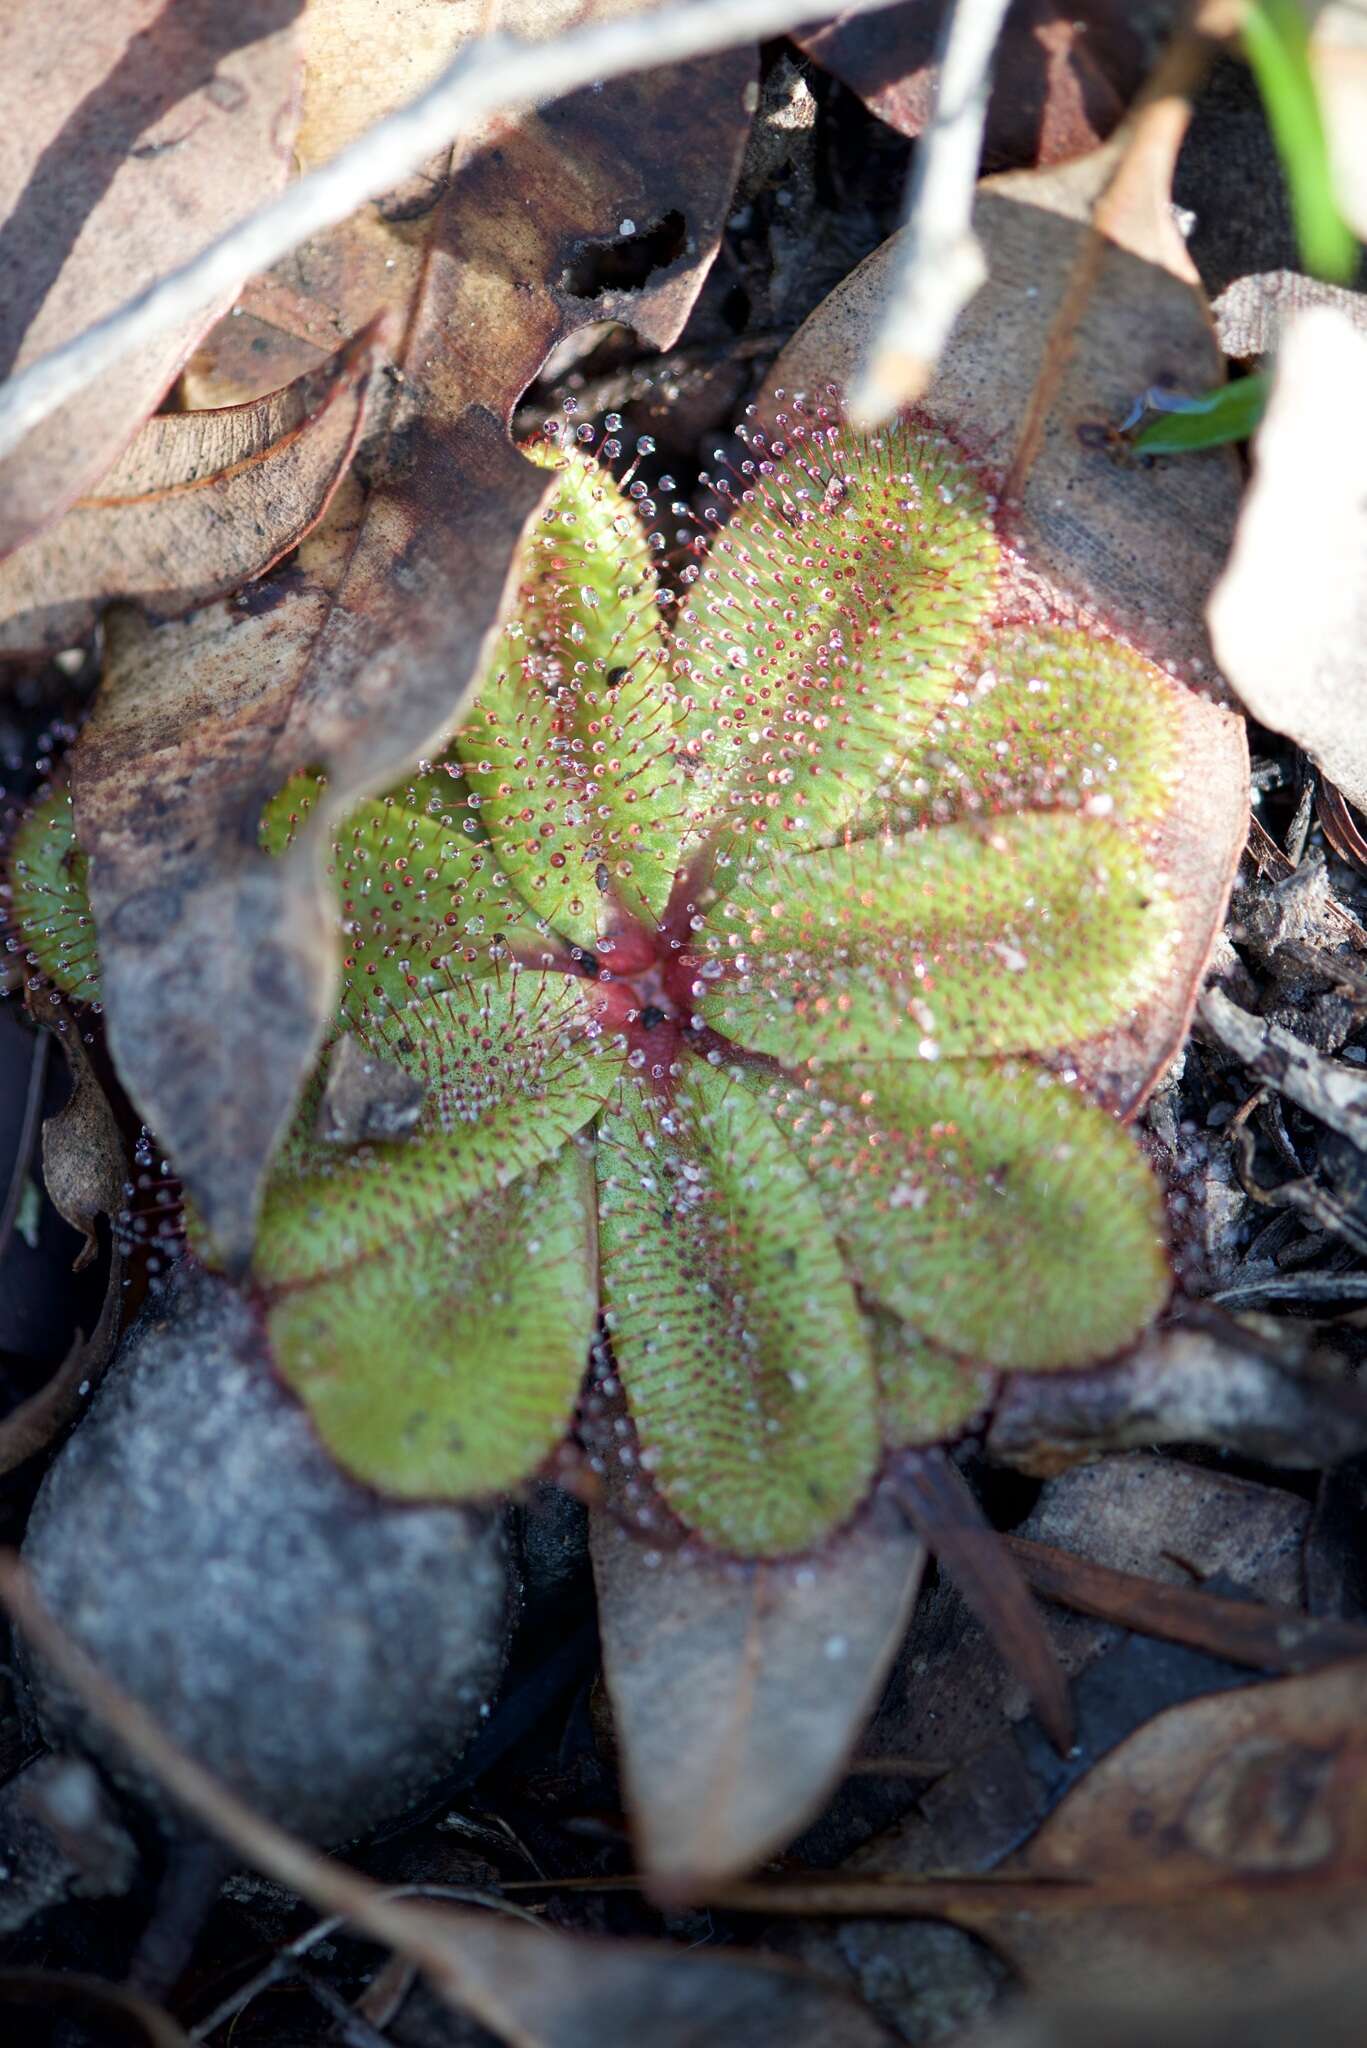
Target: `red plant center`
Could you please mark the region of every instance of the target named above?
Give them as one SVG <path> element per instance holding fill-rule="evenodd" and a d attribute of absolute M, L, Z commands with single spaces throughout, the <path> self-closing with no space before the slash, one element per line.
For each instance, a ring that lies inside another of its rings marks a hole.
<path fill-rule="evenodd" d="M 685 940 L 694 906 L 690 891 L 677 888 L 657 925 L 623 913 L 592 955 L 582 955 L 582 966 L 593 977 L 600 1021 L 604 1029 L 621 1034 L 627 1041 L 631 1063 L 661 1082 L 667 1081 L 682 1049 L 692 1047 L 701 1051 L 717 1041 L 699 1015 L 699 997 L 718 976 L 717 966 L 701 957 Z"/>

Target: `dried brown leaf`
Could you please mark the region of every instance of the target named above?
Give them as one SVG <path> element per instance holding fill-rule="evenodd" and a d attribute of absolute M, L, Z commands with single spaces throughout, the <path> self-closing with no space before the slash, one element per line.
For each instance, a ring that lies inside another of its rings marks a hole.
<path fill-rule="evenodd" d="M 50 0 L 39 26 L 28 9 L 8 7 L 0 20 L 0 123 L 9 142 L 0 179 L 0 277 L 0 373 L 21 369 L 121 303 L 131 288 L 189 256 L 285 183 L 298 110 L 295 23 L 301 0 L 178 0 L 174 8 L 144 0 L 115 0 L 93 9 L 81 0 Z M 102 474 L 156 404 L 215 308 L 194 325 L 139 351 L 38 427 L 0 467 L 0 556 L 46 526 Z"/>
<path fill-rule="evenodd" d="M 124 597 L 163 617 L 177 615 L 254 579 L 295 546 L 324 513 L 356 447 L 379 346 L 378 322 L 320 367 L 269 397 L 231 408 L 158 415 L 148 421 L 114 467 L 51 528 L 0 565 L 0 654 L 35 654 L 69 647 L 87 635 L 103 603 Z"/>
<path fill-rule="evenodd" d="M 746 1565 L 695 1550 L 654 1550 L 606 1514 L 595 1517 L 592 1537 L 604 1660 L 640 1861 L 656 1886 L 676 1894 L 752 1866 L 792 1838 L 820 1806 L 862 1731 L 906 1626 L 924 1563 L 924 1547 L 887 1500 L 878 1499 L 859 1521 L 808 1562 Z"/>
<path fill-rule="evenodd" d="M 42 1164 L 46 1188 L 61 1217 L 86 1240 L 74 1264 L 79 1271 L 94 1258 L 98 1249 L 95 1228 L 97 1217 L 115 1217 L 123 1203 L 127 1161 L 118 1123 L 77 1032 L 69 1026 L 61 1041 L 72 1075 L 72 1092 L 63 1107 L 42 1125 Z"/>
<path fill-rule="evenodd" d="M 984 162 L 993 170 L 1052 163 L 1086 153 L 1112 133 L 1147 71 L 1156 41 L 1175 7 L 1146 8 L 1141 19 L 1114 0 L 1090 0 L 1068 8 L 1053 0 L 1016 0 L 1007 16 L 997 54 L 984 138 Z M 905 4 L 867 18 L 840 16 L 794 38 L 810 57 L 857 93 L 871 111 L 905 136 L 919 137 L 931 116 L 937 84 L 936 44 L 946 9 L 942 0 L 905 0 Z"/>
<path fill-rule="evenodd" d="M 754 1911 L 945 1918 L 987 1940 L 1017 1968 L 1029 1986 L 1051 1994 L 1123 1999 L 1141 1982 L 1154 1993 L 1229 1996 L 1245 1991 L 1252 1970 L 1265 1997 L 1306 1974 L 1329 1976 L 1352 1966 L 1367 1930 L 1367 1717 L 1367 1660 L 1354 1659 L 1303 1676 L 1204 1696 L 1157 1715 L 1105 1756 L 1068 1794 L 1018 1856 L 984 1880 L 835 1879 L 784 1886 L 753 1884 L 718 1887 L 712 1903 Z"/>
<path fill-rule="evenodd" d="M 73 782 L 77 834 L 91 857 L 90 892 L 100 941 L 110 1045 L 124 1085 L 173 1158 L 226 1261 L 239 1265 L 248 1255 L 261 1177 L 314 1051 L 331 1000 L 336 950 L 320 882 L 324 849 L 337 816 L 396 776 L 449 727 L 501 612 L 515 550 L 549 479 L 514 448 L 507 430 L 515 405 L 554 345 L 587 323 L 619 319 L 661 347 L 674 340 L 715 253 L 747 126 L 754 53 L 745 50 L 612 83 L 529 115 L 463 164 L 416 226 L 419 254 L 397 365 L 402 385 L 372 466 L 375 481 L 359 517 L 336 518 L 306 546 L 300 567 L 254 586 L 243 609 L 221 604 L 169 625 L 121 624 L 97 707 L 77 746 Z M 258 813 L 293 771 L 320 764 L 330 779 L 310 834 L 278 861 L 253 845 Z M 600 253 L 618 248 L 626 220 L 669 246 L 638 284 L 594 286 Z"/>
<path fill-rule="evenodd" d="M 1363 1772 L 1367 1660 L 1357 1659 L 1302 1677 L 1203 1698 L 1157 1716 L 1096 1766 L 1053 1814 L 1017 1862 L 1020 1874 L 1052 1880 L 1083 1880 L 1103 1893 L 1110 1882 L 1154 1889 L 1155 1899 L 1096 1903 L 1075 1916 L 1053 1916 L 1035 1935 L 1022 1920 L 1011 1950 L 1031 1980 L 1115 1989 L 1125 1980 L 1239 1989 L 1244 1972 L 1256 1957 L 1264 1987 L 1296 1962 L 1324 1968 L 1351 1963 L 1367 1925 L 1367 1773 Z"/>

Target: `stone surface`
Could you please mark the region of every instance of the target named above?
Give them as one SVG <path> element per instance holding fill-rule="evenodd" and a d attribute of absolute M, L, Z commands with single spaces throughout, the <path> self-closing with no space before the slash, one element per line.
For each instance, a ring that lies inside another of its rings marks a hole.
<path fill-rule="evenodd" d="M 169 1736 L 275 1821 L 322 1841 L 342 1841 L 403 1810 L 429 1781 L 448 1772 L 479 1721 L 502 1671 L 511 1595 L 502 1517 L 479 1509 L 388 1504 L 340 1473 L 319 1446 L 304 1415 L 268 1373 L 254 1312 L 228 1283 L 192 1270 L 133 1329 L 95 1402 L 49 1472 L 32 1514 L 23 1553 L 46 1605 L 111 1676 L 152 1710 Z M 117 1746 L 40 1667 L 29 1666 L 41 1722 L 51 1741 L 79 1743 L 160 1811 L 167 1801 L 123 1764 Z"/>

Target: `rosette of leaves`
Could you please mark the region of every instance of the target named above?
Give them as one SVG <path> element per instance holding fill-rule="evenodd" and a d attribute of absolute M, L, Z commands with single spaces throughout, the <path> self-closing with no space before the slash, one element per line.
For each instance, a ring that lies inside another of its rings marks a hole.
<path fill-rule="evenodd" d="M 713 1546 L 754 1558 L 810 1549 L 855 1513 L 889 1450 L 951 1438 L 982 1408 L 997 1375 L 1081 1366 L 1128 1345 L 1162 1306 L 1169 1286 L 1161 1189 L 1128 1130 L 1081 1082 L 1087 1052 L 1156 1002 L 1183 1016 L 1191 979 L 1182 894 L 1168 860 L 1185 797 L 1180 685 L 1120 640 L 1050 623 L 1007 545 L 986 486 L 942 431 L 913 417 L 870 439 L 798 409 L 772 440 L 756 432 L 672 582 L 645 489 L 567 438 L 540 451 L 559 483 L 524 548 L 518 596 L 475 702 L 441 756 L 355 814 L 335 844 L 333 872 L 345 951 L 343 991 L 321 1064 L 267 1189 L 252 1277 L 276 1364 L 342 1465 L 392 1494 L 467 1498 L 513 1487 L 551 1456 L 572 1423 L 590 1344 L 600 1330 L 626 1405 L 621 1450 L 682 1525 Z M 88 998 L 98 973 L 68 813 L 58 799 L 26 824 L 11 858 L 13 920 L 36 968 Z M 422 1089 L 412 1130 L 344 1146 L 319 1134 L 319 1105 L 348 1039 Z M 283 847 L 317 789 L 299 777 L 267 811 L 262 834 Z"/>

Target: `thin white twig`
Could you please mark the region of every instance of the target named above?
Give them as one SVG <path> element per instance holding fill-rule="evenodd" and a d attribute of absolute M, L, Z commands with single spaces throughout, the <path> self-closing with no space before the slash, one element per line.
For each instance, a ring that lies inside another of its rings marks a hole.
<path fill-rule="evenodd" d="M 468 44 L 425 92 L 369 129 L 333 159 L 304 176 L 187 262 L 137 293 L 122 306 L 23 370 L 0 389 L 0 458 L 8 454 L 29 430 L 137 347 L 189 321 L 217 298 L 235 293 L 248 276 L 267 269 L 311 236 L 336 225 L 367 201 L 381 194 L 494 113 L 539 105 L 606 78 L 688 59 L 784 32 L 812 16 L 813 0 L 683 0 L 681 4 L 572 30 L 553 40 L 529 43 L 498 33 Z M 847 14 L 877 11 L 891 0 L 849 0 Z"/>
<path fill-rule="evenodd" d="M 970 223 L 990 86 L 992 60 L 1009 0 L 954 0 L 942 26 L 938 50 L 939 76 L 934 115 L 920 138 L 908 191 L 907 224 L 893 273 L 888 306 L 847 398 L 852 419 L 864 426 L 875 426 L 923 394 L 956 318 L 986 279 L 986 265 Z"/>

